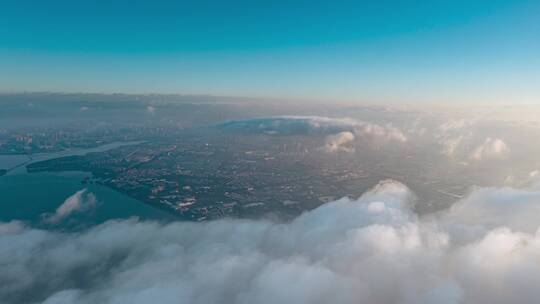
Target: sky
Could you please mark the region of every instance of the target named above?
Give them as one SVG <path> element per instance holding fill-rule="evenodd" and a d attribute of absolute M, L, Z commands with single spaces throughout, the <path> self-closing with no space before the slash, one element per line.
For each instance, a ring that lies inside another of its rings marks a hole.
<path fill-rule="evenodd" d="M 217 95 L 373 103 L 413 103 L 420 102 L 466 104 L 473 103 L 521 104 L 540 103 L 540 2 L 499 0 L 483 1 L 182 1 L 53 1 L 0 0 L 0 92 L 38 91 L 208 94 Z"/>

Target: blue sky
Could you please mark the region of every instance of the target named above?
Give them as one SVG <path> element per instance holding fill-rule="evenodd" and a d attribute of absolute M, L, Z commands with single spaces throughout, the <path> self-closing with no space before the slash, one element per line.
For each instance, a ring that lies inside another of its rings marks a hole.
<path fill-rule="evenodd" d="M 540 1 L 483 1 L 191 1 L 50 1 L 0 0 L 0 91 L 64 91 L 145 93 L 150 92 L 227 95 L 365 102 L 540 103 Z"/>

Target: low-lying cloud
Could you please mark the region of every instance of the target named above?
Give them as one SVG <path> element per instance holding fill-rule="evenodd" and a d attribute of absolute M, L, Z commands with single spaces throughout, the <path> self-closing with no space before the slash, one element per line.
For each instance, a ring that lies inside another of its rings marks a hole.
<path fill-rule="evenodd" d="M 480 161 L 481 160 L 502 158 L 508 155 L 509 149 L 506 143 L 502 139 L 487 137 L 484 142 L 475 149 L 472 153 L 470 157 L 471 159 Z"/>
<path fill-rule="evenodd" d="M 95 196 L 91 193 L 87 192 L 87 189 L 83 189 L 78 191 L 74 194 L 69 197 L 58 207 L 54 213 L 50 214 L 43 214 L 43 222 L 49 224 L 56 224 L 60 222 L 69 216 L 75 213 L 78 213 L 89 210 L 95 206 L 97 201 Z"/>
<path fill-rule="evenodd" d="M 363 123 L 353 119 L 347 118 L 334 118 L 318 116 L 276 116 L 268 117 L 230 121 L 220 125 L 220 127 L 233 131 L 287 135 L 293 135 L 297 134 L 306 135 L 327 135 L 352 130 Z"/>
<path fill-rule="evenodd" d="M 355 139 L 354 133 L 347 131 L 344 132 L 341 132 L 337 134 L 332 135 L 328 135 L 325 140 L 325 144 L 322 150 L 329 153 L 344 152 L 351 153 L 355 151 L 355 149 L 352 143 Z"/>
<path fill-rule="evenodd" d="M 151 114 L 155 114 L 156 108 L 154 106 L 148 105 L 146 108 L 147 112 Z"/>
<path fill-rule="evenodd" d="M 403 143 L 407 141 L 407 136 L 400 129 L 390 125 L 382 125 L 349 118 L 335 118 L 316 116 L 278 116 L 272 117 L 231 121 L 219 126 L 227 130 L 240 132 L 259 133 L 278 135 L 320 135 L 324 136 L 335 135 L 334 139 L 340 137 L 349 139 L 351 134 L 359 141 L 376 146 L 390 142 Z M 327 140 L 332 140 L 332 137 L 328 137 Z"/>
<path fill-rule="evenodd" d="M 455 137 L 442 139 L 439 140 L 439 144 L 441 144 L 443 148 L 442 151 L 443 154 L 449 157 L 453 157 L 456 153 L 463 142 L 464 140 L 464 136 L 459 136 Z"/>
<path fill-rule="evenodd" d="M 305 213 L 287 224 L 268 221 L 225 220 L 203 223 L 176 222 L 167 224 L 132 220 L 111 221 L 77 233 L 65 233 L 39 230 L 14 221 L 0 224 L 0 297 L 3 303 L 155 303 L 412 303 L 535 303 L 540 282 L 540 192 L 536 186 L 525 189 L 503 188 L 485 188 L 476 190 L 448 211 L 420 219 L 412 210 L 413 194 L 405 185 L 392 181 L 384 181 L 358 199 L 344 198 Z"/>
<path fill-rule="evenodd" d="M 358 127 L 355 131 L 356 134 L 374 142 L 397 142 L 402 143 L 407 141 L 407 138 L 401 130 L 397 128 L 390 125 L 383 126 L 377 124 L 367 123 Z"/>

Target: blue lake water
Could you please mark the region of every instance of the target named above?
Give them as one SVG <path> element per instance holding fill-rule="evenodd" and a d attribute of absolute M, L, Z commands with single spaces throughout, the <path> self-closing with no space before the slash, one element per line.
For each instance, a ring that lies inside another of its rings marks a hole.
<path fill-rule="evenodd" d="M 104 151 L 126 144 L 124 143 L 117 143 L 92 149 L 81 149 L 65 152 L 41 154 L 32 156 L 31 162 L 27 156 L 21 155 L 0 155 L 0 168 L 16 168 L 0 178 L 0 221 L 21 220 L 35 226 L 43 226 L 43 214 L 52 213 L 69 197 L 80 190 L 85 189 L 96 197 L 98 203 L 90 210 L 74 214 L 61 223 L 49 228 L 55 228 L 66 229 L 98 224 L 111 219 L 137 217 L 144 219 L 163 220 L 167 221 L 174 219 L 169 214 L 101 185 L 93 184 L 81 184 L 82 179 L 91 174 L 82 172 L 27 173 L 24 165 L 34 161 L 43 160 L 62 156 L 75 155 L 83 155 L 90 152 Z"/>

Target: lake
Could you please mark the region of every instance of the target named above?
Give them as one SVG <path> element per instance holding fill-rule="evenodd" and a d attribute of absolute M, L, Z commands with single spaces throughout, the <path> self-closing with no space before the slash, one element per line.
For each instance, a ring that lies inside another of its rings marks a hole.
<path fill-rule="evenodd" d="M 111 219 L 138 217 L 142 219 L 162 220 L 167 221 L 174 219 L 171 215 L 161 210 L 150 206 L 104 186 L 95 184 L 82 184 L 81 181 L 91 174 L 82 172 L 27 173 L 24 166 L 32 162 L 64 156 L 81 155 L 92 152 L 104 151 L 128 144 L 138 144 L 136 143 L 115 143 L 90 149 L 79 149 L 55 153 L 34 154 L 31 159 L 24 155 L 0 155 L 0 168 L 15 168 L 0 178 L 0 221 L 21 220 L 29 223 L 33 226 L 43 226 L 42 218 L 44 214 L 54 212 L 66 199 L 80 190 L 84 189 L 96 196 L 97 202 L 94 208 L 83 213 L 77 214 L 54 226 L 46 228 L 73 229 L 86 226 L 98 224 Z"/>

